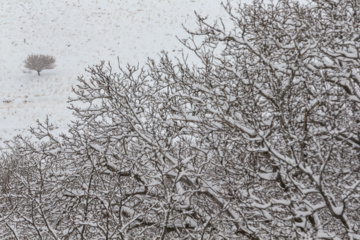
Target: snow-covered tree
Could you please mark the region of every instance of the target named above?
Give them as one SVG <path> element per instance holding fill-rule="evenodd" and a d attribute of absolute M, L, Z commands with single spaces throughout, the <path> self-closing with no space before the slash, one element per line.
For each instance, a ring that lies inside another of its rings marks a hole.
<path fill-rule="evenodd" d="M 60 137 L 53 136 L 48 120 L 32 130 L 34 135 L 41 140 L 38 144 L 18 136 L 9 146 L 12 150 L 3 154 L 1 161 L 1 232 L 0 238 L 31 239 L 260 239 L 360 239 L 360 29 L 360 3 L 352 0 L 314 0 L 307 5 L 285 0 L 281 0 L 274 4 L 267 5 L 261 1 L 235 8 L 229 3 L 224 5 L 234 25 L 230 26 L 220 21 L 212 24 L 198 15 L 198 29 L 188 31 L 191 38 L 181 41 L 198 56 L 200 64 L 192 67 L 185 57 L 174 60 L 164 54 L 159 62 L 150 60 L 147 66 L 141 69 L 131 66 L 114 71 L 110 65 L 103 64 L 89 68 L 90 78 L 79 77 L 79 84 L 74 90 L 77 96 L 70 101 L 77 119 L 66 134 Z"/>
<path fill-rule="evenodd" d="M 42 70 L 49 69 L 54 69 L 55 67 L 55 59 L 53 56 L 47 55 L 41 55 L 30 54 L 24 62 L 26 68 L 27 68 L 30 70 L 35 70 L 38 74 L 40 77 L 40 73 Z"/>

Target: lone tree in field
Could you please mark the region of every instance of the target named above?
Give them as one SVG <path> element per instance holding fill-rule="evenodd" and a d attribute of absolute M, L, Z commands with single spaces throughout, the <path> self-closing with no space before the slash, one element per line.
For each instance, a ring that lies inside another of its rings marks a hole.
<path fill-rule="evenodd" d="M 30 54 L 24 62 L 25 63 L 25 67 L 31 70 L 33 70 L 37 71 L 37 72 L 40 77 L 40 72 L 45 69 L 51 69 L 55 68 L 55 59 L 53 56 L 45 55 L 41 55 Z"/>
<path fill-rule="evenodd" d="M 40 123 L 33 133 L 42 143 L 34 143 L 20 136 L 8 144 L 10 150 L 0 156 L 0 239 L 203 239 L 266 239 L 334 239 L 360 240 L 360 4 L 355 0 L 312 0 L 306 6 L 290 0 L 280 0 L 268 5 L 259 0 L 251 4 L 234 7 L 229 3 L 224 5 L 233 24 L 211 23 L 199 16 L 197 29 L 189 32 L 190 38 L 182 41 L 199 59 L 200 64 L 193 66 L 186 62 L 186 57 L 172 60 L 165 53 L 158 62 L 150 60 L 145 68 L 131 67 L 116 69 L 103 63 L 88 69 L 88 76 L 80 76 L 71 107 L 76 118 L 65 135 L 57 137 L 49 130 L 53 128 L 48 122 Z"/>

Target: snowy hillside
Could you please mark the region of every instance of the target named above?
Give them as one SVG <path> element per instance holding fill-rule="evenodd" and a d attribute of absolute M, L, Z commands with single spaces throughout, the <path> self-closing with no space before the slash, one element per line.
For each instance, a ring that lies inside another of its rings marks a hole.
<path fill-rule="evenodd" d="M 48 0 L 39 1 L 23 0 L 12 1 L 2 0 L 0 4 L 0 112 L 0 142 L 11 139 L 14 135 L 26 132 L 30 126 L 34 126 L 37 119 L 44 120 L 47 115 L 61 132 L 71 119 L 71 113 L 67 108 L 66 100 L 71 94 L 71 88 L 76 82 L 77 76 L 84 74 L 84 68 L 104 60 L 116 63 L 116 59 L 119 55 L 121 63 L 143 64 L 148 57 L 155 58 L 162 49 L 176 55 L 183 48 L 175 36 L 187 37 L 182 25 L 195 28 L 194 11 L 213 17 L 221 16 L 224 12 L 220 7 L 221 0 L 184 0 L 180 1 L 168 0 L 71 0 L 64 1 Z M 40 77 L 35 71 L 31 72 L 24 68 L 23 60 L 30 54 L 46 54 L 53 55 L 57 60 L 55 69 L 43 71 Z"/>

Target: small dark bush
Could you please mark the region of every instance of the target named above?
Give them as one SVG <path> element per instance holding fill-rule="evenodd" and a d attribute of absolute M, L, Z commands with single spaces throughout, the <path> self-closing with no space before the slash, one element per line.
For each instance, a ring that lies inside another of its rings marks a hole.
<path fill-rule="evenodd" d="M 25 67 L 31 70 L 33 70 L 37 71 L 38 75 L 40 75 L 40 72 L 45 69 L 51 69 L 55 68 L 55 59 L 53 56 L 45 55 L 40 55 L 30 54 L 24 62 L 25 63 Z"/>

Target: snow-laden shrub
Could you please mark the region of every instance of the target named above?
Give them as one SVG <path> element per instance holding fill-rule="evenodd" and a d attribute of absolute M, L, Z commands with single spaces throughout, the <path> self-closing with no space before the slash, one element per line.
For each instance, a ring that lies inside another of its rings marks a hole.
<path fill-rule="evenodd" d="M 10 150 L 0 160 L 1 181 L 0 208 L 0 239 L 33 239 L 360 239 L 360 35 L 360 5 L 352 0 L 316 0 L 305 6 L 286 0 L 280 0 L 274 5 L 266 5 L 261 1 L 234 9 L 229 3 L 225 7 L 234 23 L 232 27 L 219 23 L 211 24 L 199 16 L 197 31 L 189 31 L 190 39 L 182 41 L 186 46 L 194 51 L 203 64 L 192 66 L 185 60 L 172 60 L 164 54 L 159 62 L 149 61 L 146 68 L 127 67 L 115 70 L 103 63 L 88 70 L 90 77 L 80 77 L 72 107 L 77 118 L 65 136 L 55 138 L 47 121 L 32 132 L 43 142 L 37 143 L 18 136 L 9 146 Z"/>

